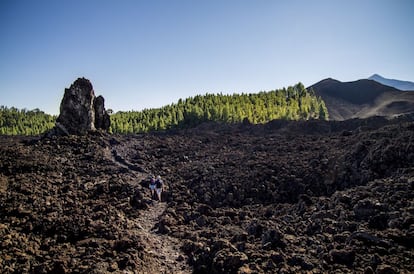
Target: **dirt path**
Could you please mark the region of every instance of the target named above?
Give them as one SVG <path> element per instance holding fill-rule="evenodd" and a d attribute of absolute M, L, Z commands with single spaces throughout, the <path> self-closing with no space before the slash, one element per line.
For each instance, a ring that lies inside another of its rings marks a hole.
<path fill-rule="evenodd" d="M 192 273 L 192 270 L 186 262 L 186 257 L 179 248 L 180 244 L 178 239 L 158 233 L 158 228 L 155 226 L 158 222 L 160 215 L 164 212 L 167 207 L 167 203 L 154 201 L 147 210 L 143 210 L 140 219 L 142 220 L 141 224 L 144 234 L 143 236 L 147 244 L 146 251 L 150 254 L 152 254 L 161 261 L 161 266 L 158 273 Z"/>
<path fill-rule="evenodd" d="M 142 235 L 146 245 L 145 250 L 150 254 L 151 254 L 161 262 L 160 267 L 157 271 L 157 273 L 172 273 L 179 274 L 192 273 L 192 268 L 186 263 L 187 259 L 186 255 L 179 249 L 181 245 L 178 239 L 162 234 L 158 232 L 157 224 L 161 216 L 167 208 L 167 203 L 165 202 L 152 201 L 147 210 L 141 210 L 140 217 L 136 220 L 142 229 Z M 107 155 L 114 163 L 127 169 L 134 174 L 138 182 L 148 176 L 148 174 L 141 172 L 131 164 L 120 156 L 114 149 L 111 152 L 107 151 Z"/>

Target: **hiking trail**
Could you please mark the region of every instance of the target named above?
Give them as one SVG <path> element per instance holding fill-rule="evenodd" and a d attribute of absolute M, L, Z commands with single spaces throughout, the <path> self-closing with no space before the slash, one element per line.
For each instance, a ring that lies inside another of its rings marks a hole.
<path fill-rule="evenodd" d="M 179 250 L 180 244 L 179 239 L 158 233 L 158 229 L 156 226 L 160 216 L 167 208 L 167 203 L 163 202 L 154 201 L 147 210 L 143 210 L 140 216 L 141 221 L 141 226 L 143 230 L 143 236 L 147 244 L 146 249 L 147 252 L 157 258 L 161 261 L 161 267 L 158 269 L 159 273 L 192 273 L 192 270 L 186 262 L 186 257 L 180 249 Z"/>
<path fill-rule="evenodd" d="M 159 269 L 157 269 L 157 273 L 170 273 L 181 274 L 192 273 L 192 268 L 186 263 L 187 257 L 180 249 L 181 244 L 179 239 L 159 233 L 157 225 L 162 215 L 168 207 L 167 203 L 154 200 L 153 199 L 146 210 L 140 210 L 139 216 L 135 221 L 139 223 L 139 227 L 142 229 L 141 234 L 145 242 L 145 251 L 156 258 L 161 264 Z M 148 174 L 141 171 L 140 168 L 130 163 L 119 155 L 115 150 L 112 150 L 109 156 L 114 163 L 127 169 L 134 174 L 138 182 L 146 178 Z"/>

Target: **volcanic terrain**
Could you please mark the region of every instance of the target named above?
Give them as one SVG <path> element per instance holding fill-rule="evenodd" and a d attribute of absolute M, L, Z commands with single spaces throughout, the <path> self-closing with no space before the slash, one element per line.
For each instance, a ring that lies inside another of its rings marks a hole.
<path fill-rule="evenodd" d="M 368 79 L 363 79 L 350 82 L 341 82 L 334 79 L 328 78 L 308 87 L 313 89 L 317 95 L 321 97 L 324 101 L 328 110 L 330 120 L 345 120 L 355 118 L 366 118 L 376 116 L 395 117 L 414 113 L 414 92 L 410 91 L 402 91 L 391 86 L 388 86 L 376 81 Z"/>
<path fill-rule="evenodd" d="M 88 135 L 44 138 L 0 136 L 0 273 L 307 273 L 414 273 L 414 122 L 407 118 L 389 120 L 375 117 L 369 119 L 338 122 L 316 121 L 298 122 L 274 121 L 264 125 L 239 124 L 231 125 L 208 123 L 192 129 L 137 135 L 113 135 L 97 132 Z M 161 175 L 167 184 L 162 203 L 150 199 L 147 181 L 148 174 Z"/>

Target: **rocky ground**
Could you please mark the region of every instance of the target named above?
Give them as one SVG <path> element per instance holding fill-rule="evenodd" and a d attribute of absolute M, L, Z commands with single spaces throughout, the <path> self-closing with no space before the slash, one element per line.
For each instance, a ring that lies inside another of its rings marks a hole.
<path fill-rule="evenodd" d="M 406 120 L 387 121 L 378 117 L 366 120 L 294 122 L 275 121 L 265 125 L 233 125 L 205 124 L 193 129 L 141 135 L 115 136 L 97 133 L 82 137 L 36 138 L 0 137 L 0 273 L 207 273 L 414 273 L 414 123 Z M 165 202 L 159 203 L 150 199 L 146 183 L 147 174 L 160 174 L 166 182 Z"/>

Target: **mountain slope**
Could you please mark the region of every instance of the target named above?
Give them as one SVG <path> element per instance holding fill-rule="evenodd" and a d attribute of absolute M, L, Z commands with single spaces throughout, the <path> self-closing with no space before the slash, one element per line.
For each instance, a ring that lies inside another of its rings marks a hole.
<path fill-rule="evenodd" d="M 364 118 L 377 115 L 390 117 L 403 114 L 414 112 L 414 94 L 409 92 L 403 92 L 393 87 L 387 86 L 372 80 L 365 79 L 349 82 L 341 82 L 334 79 L 328 78 L 308 87 L 314 90 L 316 95 L 320 96 L 324 100 L 330 116 L 330 120 L 344 120 L 352 118 Z"/>
<path fill-rule="evenodd" d="M 136 133 L 168 129 L 173 128 L 183 128 L 196 126 L 204 122 L 211 121 L 223 123 L 232 123 L 249 122 L 254 124 L 265 123 L 275 119 L 293 120 L 324 119 L 328 118 L 326 107 L 323 101 L 312 93 L 307 91 L 301 82 L 293 86 L 286 88 L 265 92 L 246 94 L 235 94 L 231 95 L 215 94 L 197 95 L 157 109 L 149 109 L 141 111 L 119 112 L 111 115 L 111 129 L 113 133 Z"/>
<path fill-rule="evenodd" d="M 367 79 L 372 80 L 373 80 L 384 85 L 390 86 L 398 89 L 404 91 L 414 91 L 414 82 L 398 80 L 396 79 L 391 79 L 385 78 L 377 74 L 374 74 Z"/>

